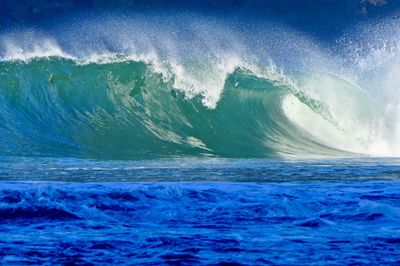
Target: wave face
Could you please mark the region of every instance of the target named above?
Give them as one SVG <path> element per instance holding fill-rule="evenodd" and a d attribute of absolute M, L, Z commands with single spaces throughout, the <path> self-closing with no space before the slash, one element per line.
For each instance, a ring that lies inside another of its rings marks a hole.
<path fill-rule="evenodd" d="M 121 61 L 80 64 L 72 60 L 54 57 L 47 59 L 35 59 L 28 62 L 17 61 L 0 63 L 2 73 L 0 77 L 1 89 L 1 122 L 2 150 L 9 155 L 31 155 L 76 156 L 110 158 L 141 158 L 186 155 L 204 155 L 228 157 L 262 157 L 286 155 L 334 155 L 343 154 L 338 147 L 348 141 L 340 135 L 346 132 L 336 122 L 325 103 L 312 99 L 300 91 L 283 76 L 270 70 L 258 76 L 246 68 L 237 68 L 226 78 L 221 98 L 214 107 L 206 96 L 190 95 L 175 87 L 177 77 L 167 79 L 153 70 L 152 66 L 140 61 Z M 359 111 L 366 98 L 358 106 L 356 100 L 364 96 L 352 85 L 331 76 L 315 75 L 316 82 L 334 82 L 339 88 L 335 93 L 338 98 L 342 89 L 343 95 L 337 102 L 344 101 L 351 97 L 354 111 Z M 368 112 L 358 114 L 369 118 L 373 113 L 368 107 Z M 306 128 L 312 124 L 316 128 L 314 133 Z M 336 138 L 332 144 L 327 142 L 329 138 Z"/>
<path fill-rule="evenodd" d="M 2 124 L 2 135 L 12 133 L 2 145 L 12 154 L 22 155 L 31 151 L 42 154 L 69 156 L 73 155 L 109 157 L 136 158 L 151 156 L 199 155 L 204 154 L 229 157 L 272 156 L 282 153 L 318 152 L 330 154 L 334 151 L 312 139 L 303 138 L 301 131 L 291 124 L 282 107 L 284 99 L 291 95 L 316 112 L 317 104 L 296 94 L 285 84 L 276 80 L 258 77 L 243 69 L 237 69 L 226 78 L 223 96 L 214 109 L 206 106 L 203 98 L 195 96 L 190 98 L 173 86 L 174 80 L 164 80 L 162 75 L 155 73 L 147 63 L 136 61 L 125 61 L 100 64 L 94 63 L 80 65 L 71 60 L 60 58 L 34 59 L 28 63 L 20 62 L 1 62 L 1 69 L 5 70 L 1 76 Z"/>
<path fill-rule="evenodd" d="M 400 67 L 397 22 L 382 22 L 378 28 L 382 30 L 370 33 L 368 25 L 360 36 L 343 36 L 333 49 L 321 48 L 322 44 L 279 25 L 256 22 L 247 25 L 213 17 L 178 15 L 165 15 L 120 17 L 108 16 L 60 22 L 45 31 L 19 29 L 0 34 L 0 156 L 46 156 L 115 159 L 144 159 L 187 156 L 204 156 L 238 158 L 259 157 L 349 156 L 357 155 L 398 156 L 399 139 L 398 98 L 396 72 Z M 383 36 L 387 41 L 380 46 L 373 43 Z M 164 20 L 174 21 L 178 24 L 164 24 Z M 387 37 L 388 28 L 395 33 Z"/>

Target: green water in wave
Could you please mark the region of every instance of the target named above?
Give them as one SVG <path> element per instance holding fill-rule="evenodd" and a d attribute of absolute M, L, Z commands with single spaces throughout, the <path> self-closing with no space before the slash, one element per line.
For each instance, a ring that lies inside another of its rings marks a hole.
<path fill-rule="evenodd" d="M 0 132 L 1 136 L 0 147 L 3 155 L 71 156 L 76 157 L 120 159 L 143 159 L 159 157 L 174 157 L 182 155 L 197 156 L 244 157 L 264 157 L 318 155 L 335 155 L 344 153 L 320 143 L 310 135 L 296 127 L 286 116 L 282 109 L 282 101 L 288 94 L 293 95 L 325 119 L 329 119 L 329 112 L 320 101 L 313 100 L 286 84 L 265 78 L 258 77 L 244 70 L 238 69 L 227 77 L 222 96 L 215 109 L 210 109 L 202 105 L 202 95 L 189 99 L 184 92 L 174 87 L 174 78 L 165 81 L 162 75 L 153 71 L 151 66 L 143 62 L 129 61 L 99 64 L 94 63 L 80 64 L 71 60 L 59 58 L 35 59 L 28 62 L 0 62 Z"/>

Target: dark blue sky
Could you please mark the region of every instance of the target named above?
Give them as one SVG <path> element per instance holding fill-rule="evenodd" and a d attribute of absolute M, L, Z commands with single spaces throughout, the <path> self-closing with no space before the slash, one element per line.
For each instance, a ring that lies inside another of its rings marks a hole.
<path fill-rule="evenodd" d="M 339 35 L 350 26 L 366 20 L 373 21 L 383 17 L 397 19 L 400 12 L 400 0 L 394 0 L 230 0 L 187 0 L 183 1 L 175 0 L 157 0 L 153 1 L 145 0 L 115 0 L 111 1 L 103 0 L 40 0 L 33 1 L 24 0 L 0 0 L 0 32 L 15 27 L 37 27 L 42 28 L 55 23 L 60 20 L 77 17 L 96 15 L 100 13 L 122 13 L 126 14 L 135 13 L 170 13 L 177 12 L 181 13 L 192 12 L 217 16 L 227 16 L 239 21 L 262 20 L 268 20 L 287 25 L 294 29 L 306 32 L 319 38 L 334 38 Z"/>

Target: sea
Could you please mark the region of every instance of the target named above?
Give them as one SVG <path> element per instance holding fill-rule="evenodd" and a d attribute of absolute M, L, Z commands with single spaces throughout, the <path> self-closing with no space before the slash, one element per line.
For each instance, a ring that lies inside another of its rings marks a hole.
<path fill-rule="evenodd" d="M 397 0 L 239 1 L 143 1 L 118 0 L 111 2 L 98 0 L 28 1 L 0 0 L 0 265 L 355 265 L 400 265 L 400 19 L 400 5 Z"/>

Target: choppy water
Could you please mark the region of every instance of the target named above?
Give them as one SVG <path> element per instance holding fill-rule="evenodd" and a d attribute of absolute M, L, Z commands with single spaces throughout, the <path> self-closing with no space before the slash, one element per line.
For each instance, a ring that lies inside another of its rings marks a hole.
<path fill-rule="evenodd" d="M 400 257 L 400 161 L 385 159 L 362 159 L 311 161 L 200 159 L 146 161 L 106 161 L 69 159 L 2 157 L 0 167 L 0 243 L 1 264 L 100 264 L 233 265 L 261 265 L 270 264 L 291 265 L 398 264 Z"/>

